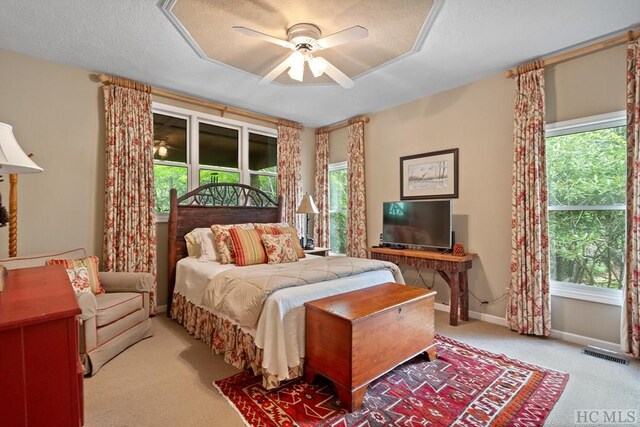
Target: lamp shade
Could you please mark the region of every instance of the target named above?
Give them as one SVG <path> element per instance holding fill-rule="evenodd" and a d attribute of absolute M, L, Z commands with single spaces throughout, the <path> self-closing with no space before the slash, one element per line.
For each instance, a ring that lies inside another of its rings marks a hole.
<path fill-rule="evenodd" d="M 319 212 L 312 198 L 309 194 L 305 194 L 303 197 L 301 202 L 296 212 L 300 214 L 315 214 L 319 213 Z"/>
<path fill-rule="evenodd" d="M 19 146 L 13 134 L 12 126 L 4 123 L 0 123 L 0 174 L 5 174 L 9 173 L 13 174 L 32 173 L 42 172 L 44 170 L 30 159 Z"/>

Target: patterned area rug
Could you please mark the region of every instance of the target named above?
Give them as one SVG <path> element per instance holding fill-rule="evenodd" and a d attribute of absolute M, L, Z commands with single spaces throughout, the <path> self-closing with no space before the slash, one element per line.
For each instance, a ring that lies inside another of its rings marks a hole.
<path fill-rule="evenodd" d="M 249 426 L 448 426 L 497 426 L 516 425 L 541 426 L 563 391 L 568 380 L 568 374 L 553 371 L 478 349 L 443 336 L 437 336 L 438 360 L 429 363 L 425 357 L 419 356 L 400 366 L 370 384 L 365 396 L 363 405 L 359 410 L 349 413 L 339 407 L 339 403 L 329 382 L 310 385 L 300 379 L 294 380 L 275 390 L 267 391 L 261 386 L 261 377 L 244 372 L 213 383 L 235 407 Z"/>

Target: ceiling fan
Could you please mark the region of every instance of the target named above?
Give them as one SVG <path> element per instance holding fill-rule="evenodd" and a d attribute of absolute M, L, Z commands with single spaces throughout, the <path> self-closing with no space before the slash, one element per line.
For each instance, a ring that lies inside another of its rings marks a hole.
<path fill-rule="evenodd" d="M 287 30 L 287 41 L 241 26 L 234 26 L 233 29 L 248 36 L 259 38 L 268 42 L 293 50 L 292 54 L 279 64 L 258 82 L 262 85 L 270 83 L 288 68 L 288 73 L 291 78 L 298 81 L 303 81 L 304 67 L 306 61 L 314 77 L 319 77 L 325 73 L 344 88 L 352 88 L 355 84 L 349 77 L 324 58 L 313 55 L 318 51 L 340 45 L 368 37 L 368 30 L 361 26 L 355 26 L 327 36 L 323 38 L 319 28 L 315 25 L 307 23 L 300 23 L 294 25 Z"/>
<path fill-rule="evenodd" d="M 167 157 L 169 153 L 168 152 L 169 149 L 174 149 L 174 148 L 167 145 L 167 141 L 166 140 L 161 138 L 162 139 L 158 139 L 154 140 L 154 156 L 156 153 L 163 159 Z"/>

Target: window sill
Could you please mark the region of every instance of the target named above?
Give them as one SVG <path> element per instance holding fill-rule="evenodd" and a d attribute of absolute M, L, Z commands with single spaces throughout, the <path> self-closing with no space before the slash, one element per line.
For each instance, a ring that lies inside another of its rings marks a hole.
<path fill-rule="evenodd" d="M 566 282 L 552 281 L 550 285 L 550 295 L 593 302 L 610 305 L 622 306 L 622 291 L 617 289 L 595 288 L 589 286 Z"/>
<path fill-rule="evenodd" d="M 169 213 L 156 213 L 155 216 L 155 222 L 158 223 L 168 223 L 169 219 Z"/>

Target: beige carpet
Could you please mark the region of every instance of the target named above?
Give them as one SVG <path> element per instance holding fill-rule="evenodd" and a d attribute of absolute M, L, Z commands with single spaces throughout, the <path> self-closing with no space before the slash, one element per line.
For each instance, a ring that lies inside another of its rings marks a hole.
<path fill-rule="evenodd" d="M 213 355 L 204 343 L 194 339 L 177 323 L 162 316 L 154 318 L 155 335 L 131 347 L 108 363 L 92 378 L 85 378 L 85 420 L 87 426 L 219 426 L 232 427 L 245 425 L 238 414 L 212 386 L 213 380 L 227 377 L 239 371 L 223 363 L 221 356 Z M 436 312 L 436 329 L 438 333 L 496 353 L 504 353 L 510 357 L 569 373 L 570 379 L 565 391 L 547 421 L 548 426 L 574 426 L 574 410 L 597 409 L 640 409 L 640 363 L 634 361 L 630 367 L 579 354 L 581 347 L 553 339 L 523 337 L 502 327 L 475 320 L 464 322 L 458 327 L 448 326 L 448 313 Z"/>

